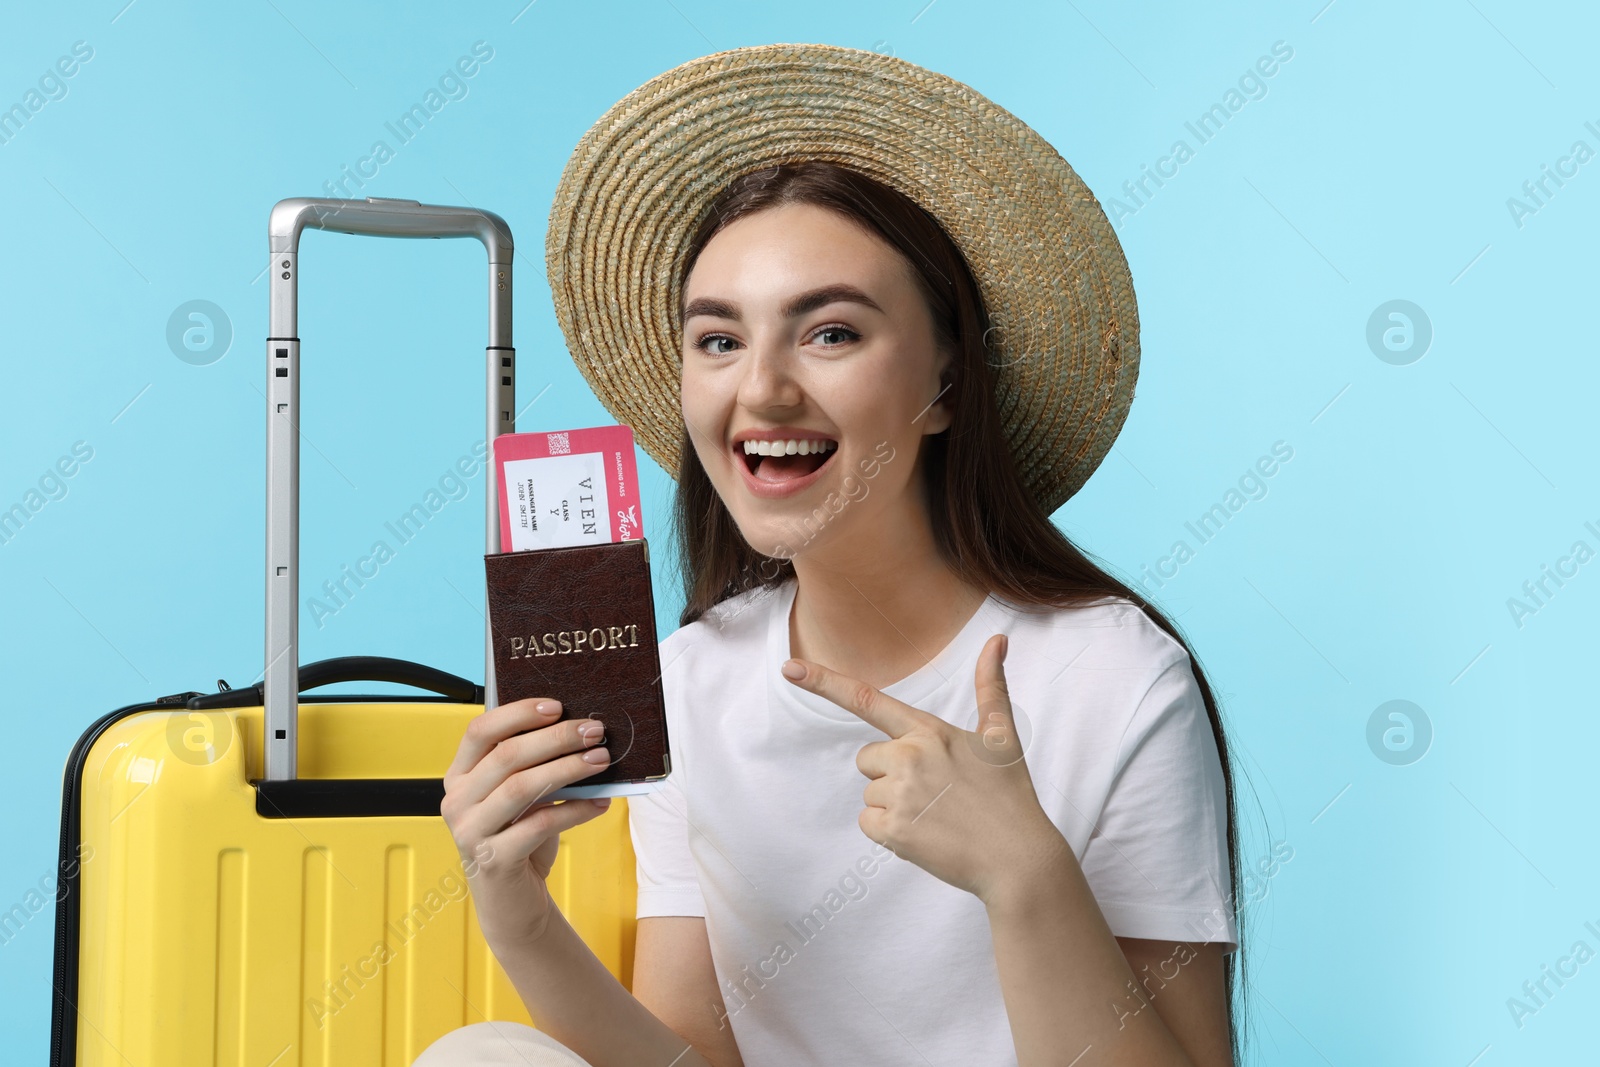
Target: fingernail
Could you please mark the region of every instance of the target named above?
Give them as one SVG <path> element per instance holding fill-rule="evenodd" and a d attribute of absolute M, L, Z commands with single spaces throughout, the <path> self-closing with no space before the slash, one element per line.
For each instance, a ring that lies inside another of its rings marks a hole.
<path fill-rule="evenodd" d="M 535 708 L 536 713 L 543 715 L 558 715 L 563 707 L 559 701 L 549 700 L 542 700 L 536 703 Z"/>
<path fill-rule="evenodd" d="M 582 755 L 583 760 L 595 764 L 601 764 L 609 761 L 609 754 L 607 748 L 601 747 L 585 751 Z"/>
<path fill-rule="evenodd" d="M 586 743 L 593 744 L 604 736 L 605 727 L 603 723 L 597 721 L 588 723 L 581 727 L 579 733 Z"/>
<path fill-rule="evenodd" d="M 1006 657 L 1009 647 L 1009 635 L 1001 634 L 1000 657 L 1002 664 Z"/>
<path fill-rule="evenodd" d="M 608 809 L 611 804 L 611 797 L 602 797 L 600 798 L 592 798 L 592 802 L 599 810 L 604 811 Z"/>
<path fill-rule="evenodd" d="M 781 667 L 781 672 L 786 678 L 796 681 L 803 679 L 806 673 L 805 667 L 796 660 L 791 659 L 786 661 Z"/>

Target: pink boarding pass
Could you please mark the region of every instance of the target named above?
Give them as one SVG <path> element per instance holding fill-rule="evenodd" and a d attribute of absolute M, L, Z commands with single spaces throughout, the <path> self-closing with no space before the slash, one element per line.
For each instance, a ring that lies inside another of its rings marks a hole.
<path fill-rule="evenodd" d="M 499 500 L 501 551 L 506 552 L 623 541 L 643 537 L 633 433 L 626 424 L 563 431 L 502 434 L 493 439 L 493 454 Z"/>

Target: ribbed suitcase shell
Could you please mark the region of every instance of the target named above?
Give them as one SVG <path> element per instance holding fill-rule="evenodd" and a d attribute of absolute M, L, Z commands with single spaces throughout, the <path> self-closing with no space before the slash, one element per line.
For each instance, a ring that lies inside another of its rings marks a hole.
<path fill-rule="evenodd" d="M 262 777 L 262 708 L 200 712 L 178 709 L 135 711 L 107 726 L 81 759 L 79 894 L 65 905 L 79 908 L 76 1063 L 84 1065 L 279 1067 L 406 1065 L 447 1030 L 486 1019 L 530 1021 L 514 989 L 481 937 L 456 847 L 443 820 L 436 817 L 262 818 L 250 779 Z M 443 777 L 468 723 L 483 707 L 431 699 L 300 703 L 300 778 Z M 621 982 L 631 981 L 635 900 L 634 857 L 622 798 L 605 814 L 564 834 L 548 886 L 569 922 Z"/>

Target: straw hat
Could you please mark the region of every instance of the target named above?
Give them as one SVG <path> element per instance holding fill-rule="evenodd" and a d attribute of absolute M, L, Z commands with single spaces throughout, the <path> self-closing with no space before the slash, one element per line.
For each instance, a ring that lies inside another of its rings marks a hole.
<path fill-rule="evenodd" d="M 736 177 L 786 161 L 821 159 L 862 172 L 910 197 L 941 223 L 970 264 L 994 326 L 987 339 L 1001 420 L 1023 479 L 1048 514 L 1080 488 L 1111 447 L 1131 403 L 1138 367 L 1138 317 L 1128 264 L 1109 221 L 1093 194 L 1056 150 L 1022 121 L 962 83 L 889 55 L 820 44 L 774 44 L 717 52 L 670 69 L 623 97 L 581 138 L 555 190 L 546 245 L 546 264 L 557 318 L 577 367 L 614 418 L 632 427 L 639 445 L 675 478 L 682 435 L 680 271 L 688 241 L 712 199 Z"/>

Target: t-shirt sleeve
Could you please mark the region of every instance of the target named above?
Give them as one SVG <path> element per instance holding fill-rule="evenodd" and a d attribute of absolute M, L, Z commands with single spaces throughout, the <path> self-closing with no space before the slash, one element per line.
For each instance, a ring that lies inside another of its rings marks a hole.
<path fill-rule="evenodd" d="M 1083 853 L 1080 865 L 1115 936 L 1191 942 L 1223 942 L 1230 953 L 1238 945 L 1229 887 L 1226 793 L 1217 746 L 1189 657 L 1185 654 L 1157 677 L 1136 708 L 1119 747 L 1118 763 L 1101 817 Z"/>
<path fill-rule="evenodd" d="M 705 908 L 694 861 L 689 848 L 687 806 L 675 772 L 665 779 L 657 792 L 628 798 L 629 829 L 636 858 L 637 901 L 636 918 L 659 916 L 705 916 Z"/>

